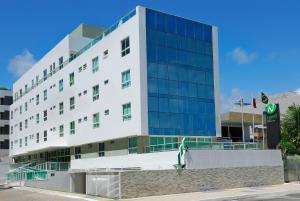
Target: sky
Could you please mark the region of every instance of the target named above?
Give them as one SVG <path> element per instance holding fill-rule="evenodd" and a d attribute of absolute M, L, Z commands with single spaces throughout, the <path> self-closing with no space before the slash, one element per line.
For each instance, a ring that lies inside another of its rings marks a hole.
<path fill-rule="evenodd" d="M 296 0 L 225 0 L 183 0 L 150 0 L 146 1 L 130 0 L 111 0 L 107 1 L 93 0 L 8 0 L 0 1 L 0 86 L 11 88 L 15 81 L 64 37 L 81 23 L 93 24 L 103 27 L 108 27 L 136 6 L 140 5 L 217 26 L 219 33 L 219 64 L 220 92 L 223 111 L 229 110 L 233 103 L 241 96 L 250 100 L 252 95 L 258 96 L 261 91 L 271 94 L 299 90 L 300 86 L 300 28 L 299 24 L 300 16 L 300 1 Z"/>

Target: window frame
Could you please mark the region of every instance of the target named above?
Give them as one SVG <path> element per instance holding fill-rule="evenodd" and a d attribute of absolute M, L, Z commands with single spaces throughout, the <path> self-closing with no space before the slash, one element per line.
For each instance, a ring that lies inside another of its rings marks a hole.
<path fill-rule="evenodd" d="M 125 37 L 125 38 L 121 40 L 121 57 L 123 57 L 129 54 L 130 54 L 130 37 L 129 36 Z M 128 39 L 128 44 L 126 44 L 126 42 Z M 124 43 L 124 49 L 123 46 L 123 41 Z"/>
<path fill-rule="evenodd" d="M 132 119 L 131 104 L 131 102 L 129 102 L 122 105 L 122 116 L 123 122 L 128 121 Z M 127 109 L 128 111 L 128 108 L 124 108 L 124 107 L 128 106 L 129 104 L 129 110 L 130 108 L 129 113 L 126 113 L 125 115 L 125 110 Z"/>
<path fill-rule="evenodd" d="M 94 113 L 93 116 L 93 128 L 96 129 L 94 128 L 99 128 L 100 126 L 100 116 L 99 111 L 98 113 Z"/>

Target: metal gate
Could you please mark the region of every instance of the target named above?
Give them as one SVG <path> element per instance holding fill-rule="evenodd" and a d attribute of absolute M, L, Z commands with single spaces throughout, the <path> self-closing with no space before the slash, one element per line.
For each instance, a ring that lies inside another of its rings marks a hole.
<path fill-rule="evenodd" d="M 87 173 L 86 176 L 86 194 L 98 196 L 102 196 L 112 198 L 120 198 L 121 195 L 120 190 L 120 173 L 118 172 L 111 172 L 103 173 L 100 172 L 96 173 Z"/>

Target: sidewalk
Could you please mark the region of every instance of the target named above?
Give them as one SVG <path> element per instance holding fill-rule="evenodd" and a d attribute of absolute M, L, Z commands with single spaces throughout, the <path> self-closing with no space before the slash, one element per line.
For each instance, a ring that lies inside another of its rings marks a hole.
<path fill-rule="evenodd" d="M 218 201 L 234 199 L 249 198 L 257 196 L 280 196 L 293 193 L 300 193 L 300 182 L 296 182 L 292 183 L 288 183 L 279 185 L 256 187 L 252 187 L 232 189 L 214 191 L 200 192 L 167 195 L 161 196 L 157 196 L 145 197 L 129 199 L 120 199 L 123 201 L 184 201 Z M 109 199 L 79 194 L 70 193 L 54 191 L 47 190 L 34 188 L 24 187 L 14 187 L 15 189 L 29 191 L 48 195 L 52 195 L 61 196 L 67 198 L 72 198 L 80 200 L 95 201 L 107 201 L 111 199 Z"/>

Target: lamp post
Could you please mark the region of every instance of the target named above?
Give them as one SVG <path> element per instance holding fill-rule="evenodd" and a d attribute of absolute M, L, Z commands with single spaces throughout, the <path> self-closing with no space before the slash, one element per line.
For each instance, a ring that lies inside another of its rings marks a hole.
<path fill-rule="evenodd" d="M 244 123 L 244 112 L 243 107 L 248 105 L 252 105 L 249 103 L 245 103 L 242 97 L 239 98 L 241 99 L 237 102 L 233 104 L 238 105 L 241 107 L 241 116 L 242 124 L 242 128 L 243 142 L 245 142 L 245 138 Z"/>

